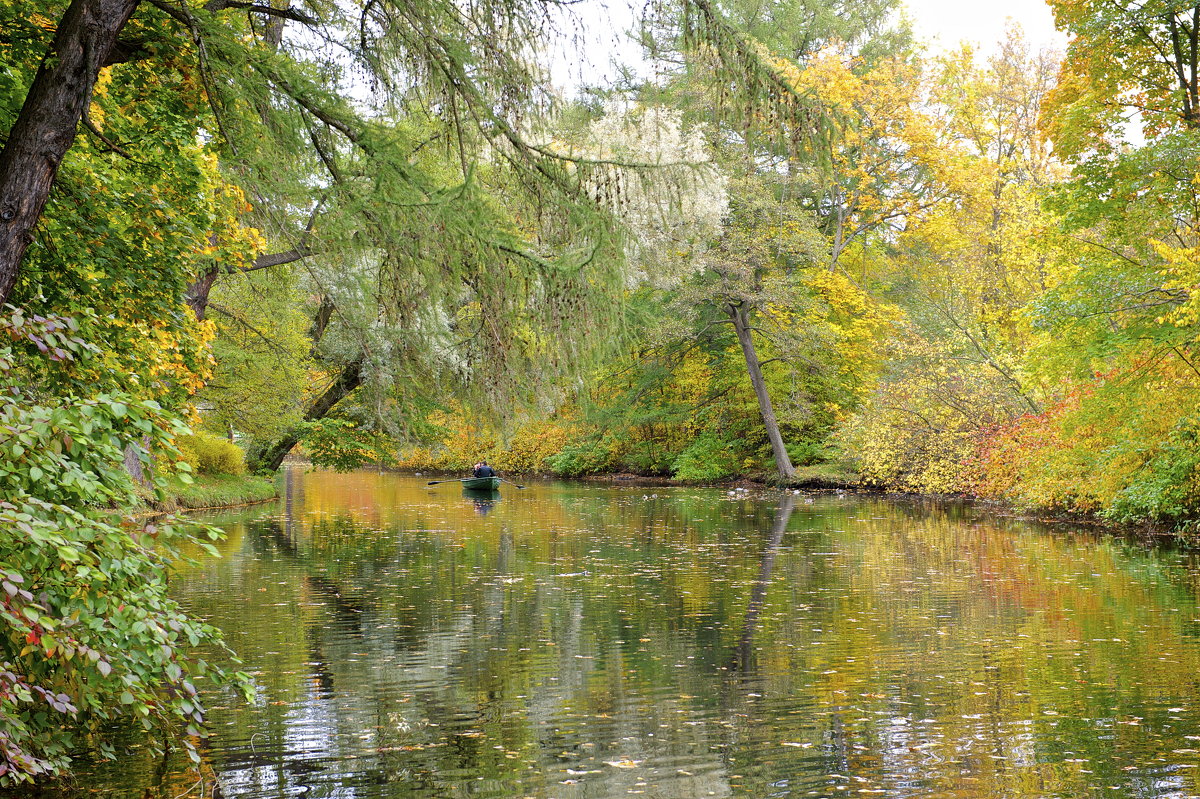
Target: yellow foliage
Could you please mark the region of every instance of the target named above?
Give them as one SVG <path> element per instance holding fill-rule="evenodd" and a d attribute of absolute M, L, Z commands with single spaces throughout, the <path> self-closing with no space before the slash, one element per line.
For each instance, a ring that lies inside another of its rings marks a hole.
<path fill-rule="evenodd" d="M 1159 323 L 1166 323 L 1179 327 L 1187 327 L 1200 323 L 1200 247 L 1178 247 L 1159 241 L 1151 241 L 1152 246 L 1164 262 L 1160 270 L 1166 279 L 1161 289 L 1164 295 L 1174 294 L 1184 300 L 1171 308 L 1158 319 Z"/>
<path fill-rule="evenodd" d="M 442 471 L 466 471 L 482 458 L 502 472 L 531 473 L 547 471 L 545 459 L 560 452 L 566 445 L 572 433 L 572 423 L 563 419 L 536 419 L 520 425 L 506 437 L 478 421 L 470 419 L 459 405 L 448 411 L 433 411 L 427 418 L 427 422 L 443 429 L 443 433 L 436 444 L 406 448 L 397 455 L 397 465 L 404 469 L 432 469 Z"/>
<path fill-rule="evenodd" d="M 242 475 L 246 470 L 244 453 L 237 445 L 230 441 L 204 432 L 199 432 L 192 435 L 180 437 L 177 443 L 185 461 L 202 473 L 215 474 Z"/>

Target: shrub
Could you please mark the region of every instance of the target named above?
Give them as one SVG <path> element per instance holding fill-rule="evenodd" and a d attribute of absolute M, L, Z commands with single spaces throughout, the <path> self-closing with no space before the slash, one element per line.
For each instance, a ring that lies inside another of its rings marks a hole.
<path fill-rule="evenodd" d="M 568 439 L 569 432 L 565 425 L 553 420 L 539 420 L 522 425 L 511 438 L 506 447 L 496 447 L 488 456 L 490 461 L 499 469 L 507 472 L 530 473 L 546 471 L 548 467 L 547 460 L 563 449 Z"/>
<path fill-rule="evenodd" d="M 566 477 L 575 477 L 588 474 L 595 474 L 611 470 L 613 464 L 612 453 L 609 447 L 605 446 L 605 442 L 587 439 L 566 444 L 561 451 L 546 458 L 546 464 L 556 474 Z"/>
<path fill-rule="evenodd" d="M 719 438 L 711 433 L 704 433 L 695 439 L 674 461 L 673 468 L 676 478 L 684 480 L 716 480 L 734 475 L 737 471 L 733 449 L 730 443 Z"/>
<path fill-rule="evenodd" d="M 178 445 L 186 461 L 201 473 L 214 474 L 241 475 L 245 473 L 246 469 L 244 452 L 232 442 L 205 432 L 198 432 L 192 435 L 183 437 L 178 441 Z"/>
<path fill-rule="evenodd" d="M 806 439 L 798 442 L 789 442 L 785 447 L 794 466 L 807 466 L 828 461 L 834 449 L 826 441 Z"/>
<path fill-rule="evenodd" d="M 1200 456 L 1196 448 L 1200 403 L 1191 384 L 1192 376 L 1170 361 L 1123 369 L 1070 387 L 1063 398 L 1039 414 L 1029 414 L 987 436 L 974 463 L 978 493 L 1001 497 L 1023 505 L 1092 513 L 1120 522 L 1168 521 L 1179 525 L 1200 512 Z"/>
<path fill-rule="evenodd" d="M 4 597 L 0 610 L 0 786 L 6 788 L 65 771 L 80 748 L 89 744 L 105 756 L 115 758 L 119 721 L 132 721 L 156 752 L 179 746 L 197 763 L 205 711 L 198 697 L 201 680 L 251 692 L 250 677 L 215 665 L 213 655 L 224 650 L 219 630 L 188 616 L 170 596 L 167 577 L 186 551 L 198 547 L 212 553 L 220 532 L 166 519 L 140 520 L 128 511 L 139 503 L 141 489 L 123 465 L 131 455 L 150 473 L 150 489 L 158 499 L 165 495 L 178 455 L 173 444 L 187 427 L 158 401 L 121 390 L 104 391 L 104 379 L 89 376 L 98 348 L 76 336 L 76 322 L 59 317 L 25 316 L 12 309 L 0 314 L 0 465 L 0 583 Z M 55 341 L 57 351 L 39 363 L 20 338 Z M 41 379 L 37 394 L 29 392 L 31 373 Z M 27 371 L 14 367 L 19 352 Z"/>
<path fill-rule="evenodd" d="M 194 436 L 183 436 L 177 439 L 176 445 L 179 453 L 179 457 L 177 462 L 186 463 L 190 466 L 190 470 L 193 474 L 199 472 L 200 468 L 200 459 L 198 454 L 195 449 L 191 446 L 191 440 Z"/>

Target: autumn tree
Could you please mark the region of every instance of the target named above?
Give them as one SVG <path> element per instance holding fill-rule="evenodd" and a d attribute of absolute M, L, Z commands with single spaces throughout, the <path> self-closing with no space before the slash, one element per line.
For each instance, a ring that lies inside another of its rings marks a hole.
<path fill-rule="evenodd" d="M 1046 292 L 1062 253 L 1056 217 L 1040 208 L 1046 192 L 1060 174 L 1037 127 L 1038 113 L 1053 82 L 1055 60 L 1051 54 L 1030 54 L 1018 31 L 1012 30 L 994 55 L 983 63 L 969 47 L 941 58 L 928 77 L 934 113 L 927 115 L 928 143 L 915 153 L 943 199 L 908 217 L 879 276 L 905 314 L 891 342 L 887 371 L 873 398 L 847 428 L 848 439 L 869 475 L 884 482 L 939 492 L 965 486 L 964 464 L 982 431 L 1039 409 L 1046 398 L 1043 385 L 1025 368 L 1035 337 L 1025 310 Z"/>
<path fill-rule="evenodd" d="M 1126 520 L 1154 518 L 1179 523 L 1195 513 L 1200 501 L 1195 488 L 1200 467 L 1194 454 L 1197 382 L 1196 244 L 1199 221 L 1194 187 L 1197 158 L 1196 72 L 1198 19 L 1195 8 L 1168 3 L 1128 5 L 1088 1 L 1080 4 L 1052 3 L 1057 22 L 1072 35 L 1058 83 L 1043 109 L 1042 126 L 1072 173 L 1054 193 L 1051 207 L 1063 217 L 1071 256 L 1061 260 L 1045 296 L 1030 310 L 1042 335 L 1029 368 L 1058 387 L 1044 415 L 1021 418 L 989 441 L 983 488 L 1022 502 L 1088 511 Z"/>

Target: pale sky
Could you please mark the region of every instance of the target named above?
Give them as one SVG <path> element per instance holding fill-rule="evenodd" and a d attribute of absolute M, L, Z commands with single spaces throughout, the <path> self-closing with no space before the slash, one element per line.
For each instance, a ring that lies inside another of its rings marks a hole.
<path fill-rule="evenodd" d="M 936 51 L 954 49 L 963 39 L 973 43 L 981 55 L 990 54 L 1004 37 L 1006 24 L 1011 20 L 1021 25 L 1032 52 L 1044 48 L 1065 49 L 1066 37 L 1054 29 L 1052 14 L 1043 0 L 903 0 L 917 37 Z M 644 6 L 645 0 L 604 0 L 573 5 L 564 27 L 567 34 L 551 54 L 552 73 L 555 84 L 564 88 L 583 83 L 604 83 L 618 74 L 609 62 L 614 58 L 629 64 L 643 64 L 638 48 L 625 35 Z"/>
<path fill-rule="evenodd" d="M 1003 0 L 997 3 L 984 0 L 906 0 L 905 4 L 918 37 L 941 49 L 953 49 L 960 41 L 967 40 L 978 46 L 981 52 L 987 53 L 1003 38 L 1005 27 L 1009 18 L 1020 25 L 1033 51 L 1044 48 L 1065 49 L 1067 37 L 1055 30 L 1051 11 L 1043 0 Z"/>

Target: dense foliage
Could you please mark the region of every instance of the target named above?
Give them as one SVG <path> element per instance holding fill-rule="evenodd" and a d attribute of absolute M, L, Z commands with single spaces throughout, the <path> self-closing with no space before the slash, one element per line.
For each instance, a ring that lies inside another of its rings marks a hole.
<path fill-rule="evenodd" d="M 503 463 L 514 440 L 552 433 L 563 445 L 532 468 L 565 476 L 627 469 L 700 481 L 771 472 L 771 452 L 736 343 L 719 312 L 730 298 L 758 314 L 751 326 L 791 461 L 853 468 L 869 484 L 909 490 L 998 496 L 1024 506 L 1094 513 L 1115 520 L 1187 525 L 1200 511 L 1200 460 L 1195 451 L 1200 363 L 1197 359 L 1196 134 L 1195 18 L 1170 4 L 1129 9 L 1097 3 L 1055 5 L 1061 25 L 1076 35 L 1061 67 L 1057 53 L 1029 53 L 1018 31 L 1010 30 L 986 60 L 967 48 L 920 63 L 895 31 L 848 44 L 815 36 L 773 63 L 823 119 L 801 149 L 782 146 L 756 128 L 757 118 L 711 139 L 715 161 L 728 181 L 729 201 L 721 232 L 686 250 L 694 272 L 668 285 L 643 287 L 631 297 L 636 340 L 551 419 L 510 438 L 468 415 L 425 439 L 434 449 L 408 452 L 407 465 L 454 468 L 473 446 Z M 727 120 L 695 112 L 710 76 L 702 67 L 642 93 L 720 128 Z M 1141 129 L 1131 137 L 1127 109 L 1138 109 Z"/>
<path fill-rule="evenodd" d="M 748 474 L 793 480 L 797 467 L 858 474 L 869 484 L 930 492 L 968 492 L 1121 520 L 1194 524 L 1200 505 L 1200 206 L 1194 197 L 1200 159 L 1199 18 L 1172 3 L 1051 2 L 1072 43 L 1065 56 L 1030 52 L 1012 30 L 987 60 L 968 49 L 924 59 L 888 2 L 652 3 L 641 31 L 655 79 L 588 88 L 564 103 L 533 59 L 557 18 L 538 0 L 266 4 L 0 0 L 0 179 L 25 178 L 30 197 L 0 198 L 4 214 L 40 209 L 17 258 L 0 246 L 5 299 L 0 335 L 0 781 L 13 783 L 61 770 L 85 739 L 104 748 L 108 722 L 127 716 L 157 739 L 193 748 L 204 718 L 194 680 L 203 675 L 237 688 L 245 681 L 193 654 L 222 647 L 217 632 L 183 615 L 166 594 L 172 563 L 204 530 L 134 517 L 134 508 L 195 471 L 235 476 L 247 468 L 273 471 L 299 441 L 314 464 L 346 470 L 367 463 L 460 471 L 485 455 L 502 470 L 577 475 L 629 470 L 704 482 Z M 40 78 L 75 57 L 90 65 L 70 111 Z M 27 159 L 31 119 L 65 148 L 60 164 Z M 105 15 L 116 35 L 101 57 L 82 43 L 104 27 L 79 23 L 76 11 Z"/>

